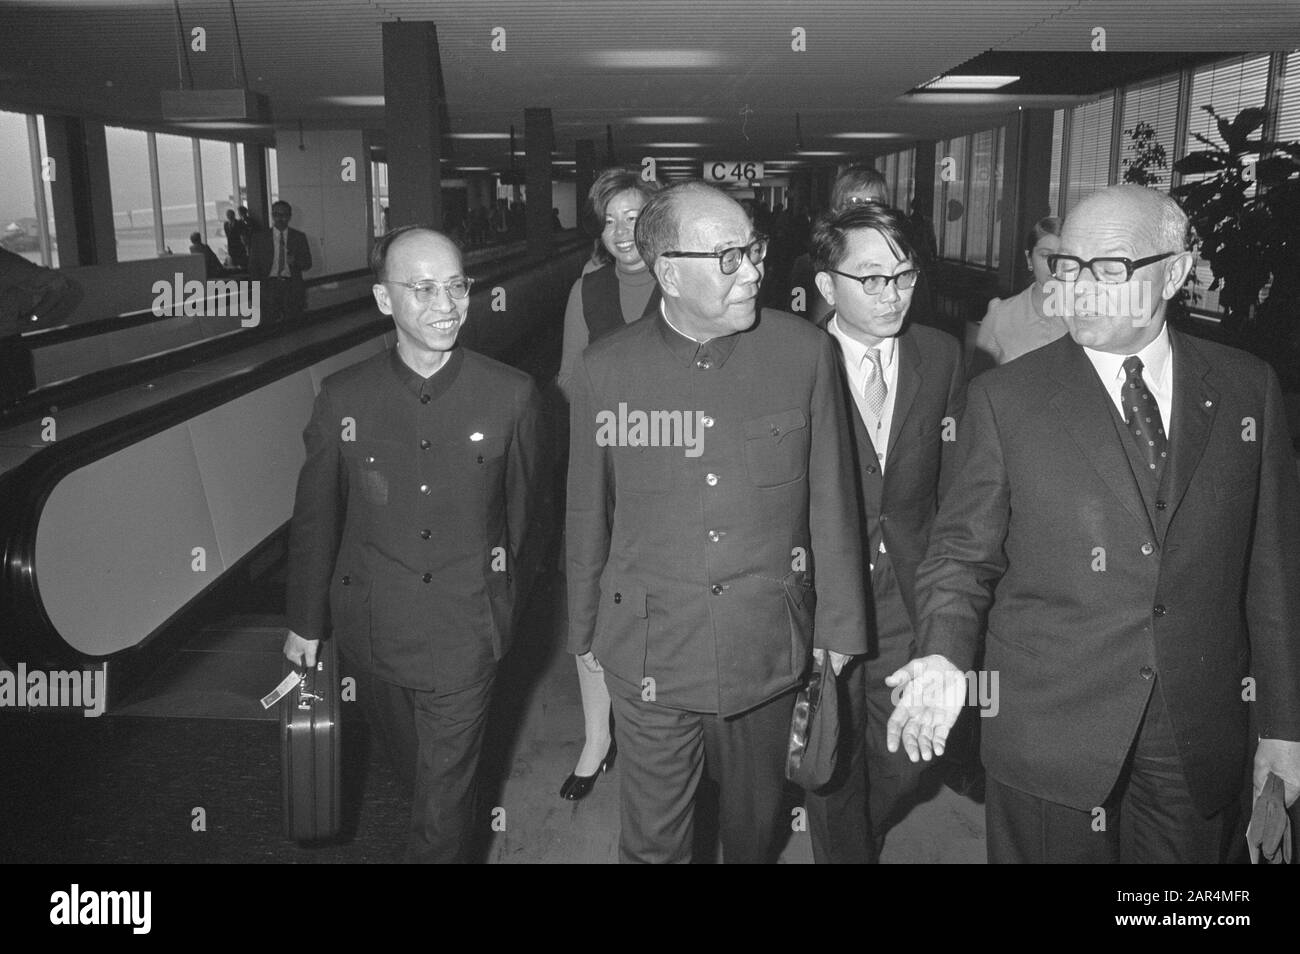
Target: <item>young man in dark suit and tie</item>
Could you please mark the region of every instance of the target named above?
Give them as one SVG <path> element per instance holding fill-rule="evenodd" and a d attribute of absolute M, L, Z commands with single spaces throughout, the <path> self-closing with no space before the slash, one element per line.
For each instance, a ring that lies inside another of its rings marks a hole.
<path fill-rule="evenodd" d="M 305 437 L 307 456 L 299 479 L 290 535 L 287 658 L 313 666 L 319 639 L 333 637 L 358 683 L 357 696 L 373 729 L 385 741 L 399 778 L 414 795 L 408 861 L 465 861 L 472 828 L 477 770 L 496 667 L 513 638 L 516 598 L 527 590 L 520 569 L 533 502 L 539 399 L 529 375 L 456 345 L 468 308 L 469 286 L 457 248 L 441 234 L 425 228 L 405 227 L 380 238 L 372 254 L 378 309 L 394 318 L 397 346 L 332 375 L 323 382 Z"/>
<path fill-rule="evenodd" d="M 784 769 L 794 698 L 812 652 L 827 653 L 834 670 L 867 647 L 861 542 L 848 450 L 848 429 L 831 339 L 807 322 L 785 313 L 756 309 L 765 247 L 739 203 L 701 182 L 667 187 L 641 209 L 635 240 L 662 291 L 661 312 L 616 330 L 587 349 L 573 375 L 567 535 L 570 652 L 593 655 L 603 668 L 612 701 L 622 768 L 620 858 L 626 862 L 688 862 L 691 858 L 695 796 L 705 769 L 719 786 L 722 856 L 727 863 L 772 861 L 783 816 Z"/>
<path fill-rule="evenodd" d="M 878 204 L 855 205 L 818 222 L 813 231 L 811 253 L 818 289 L 834 311 L 821 324 L 837 345 L 844 403 L 852 423 L 851 460 L 862 512 L 861 535 L 865 545 L 874 610 L 867 654 L 850 662 L 841 687 L 845 703 L 837 770 L 830 784 L 806 798 L 814 856 L 817 863 L 865 863 L 877 860 L 880 844 L 902 801 L 916 788 L 921 771 L 901 753 L 887 752 L 885 726 L 894 706 L 884 679 L 910 658 L 915 635 L 914 579 L 942 491 L 964 404 L 964 377 L 959 344 L 948 334 L 906 321 L 919 274 L 917 251 L 901 213 Z"/>
<path fill-rule="evenodd" d="M 1288 803 L 1300 793 L 1300 493 L 1277 377 L 1260 359 L 1168 328 L 1165 310 L 1192 270 L 1186 217 L 1168 195 L 1126 184 L 1096 192 L 1069 212 L 1051 266 L 1069 335 L 972 381 L 953 484 L 944 500 L 916 583 L 920 622 L 917 658 L 890 678 L 903 695 L 889 725 L 889 744 L 923 760 L 940 753 L 964 693 L 958 674 L 969 667 L 987 619 L 987 668 L 1000 674 L 999 714 L 983 721 L 990 862 L 1223 862 L 1240 842 L 1247 761 L 1253 749 L 1256 793 L 1272 771 L 1283 779 Z"/>
<path fill-rule="evenodd" d="M 305 287 L 302 273 L 314 267 L 307 237 L 302 231 L 288 227 L 293 211 L 288 201 L 280 200 L 271 206 L 272 229 L 252 235 L 249 260 L 250 275 L 262 283 L 262 319 L 264 323 L 273 323 L 296 318 L 301 315 L 305 305 Z"/>

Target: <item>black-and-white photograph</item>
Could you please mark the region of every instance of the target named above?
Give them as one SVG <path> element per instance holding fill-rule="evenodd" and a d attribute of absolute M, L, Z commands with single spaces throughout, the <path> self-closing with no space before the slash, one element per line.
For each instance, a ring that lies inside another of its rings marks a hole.
<path fill-rule="evenodd" d="M 5 0 L 0 28 L 0 863 L 21 864 L 1263 864 L 1300 862 L 1300 9 L 1294 0 L 154 0 Z M 1094 911 L 1115 925 L 1249 926 L 1251 896 L 1233 881 L 1119 881 Z M 109 897 L 112 879 L 69 876 L 36 920 L 149 931 L 149 897 Z"/>

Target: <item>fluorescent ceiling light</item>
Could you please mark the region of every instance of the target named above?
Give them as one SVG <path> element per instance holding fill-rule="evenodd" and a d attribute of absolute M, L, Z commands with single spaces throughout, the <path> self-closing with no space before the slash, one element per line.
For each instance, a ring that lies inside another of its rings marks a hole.
<path fill-rule="evenodd" d="M 904 138 L 904 134 L 895 132 L 845 132 L 833 134 L 829 138 L 838 139 L 883 139 Z"/>
<path fill-rule="evenodd" d="M 473 133 L 453 133 L 450 138 L 468 140 L 508 140 L 510 137 L 508 132 L 475 132 Z"/>
<path fill-rule="evenodd" d="M 997 89 L 1015 82 L 1021 78 L 1017 75 L 948 75 L 933 80 L 923 85 L 922 89 L 940 91 L 969 90 L 985 91 Z"/>
<path fill-rule="evenodd" d="M 597 67 L 617 69 L 665 69 L 714 68 L 724 64 L 726 57 L 720 52 L 711 50 L 671 49 L 656 50 L 650 49 L 595 51 L 587 54 L 586 59 L 589 64 Z"/>
<path fill-rule="evenodd" d="M 806 150 L 797 150 L 796 154 L 801 156 L 818 157 L 831 157 L 848 155 L 848 153 L 843 151 L 828 151 Z"/>
<path fill-rule="evenodd" d="M 630 125 L 707 125 L 714 121 L 710 118 L 699 116 L 642 116 L 622 119 L 620 123 Z"/>
<path fill-rule="evenodd" d="M 645 148 L 667 148 L 671 149 L 680 148 L 704 148 L 709 144 L 697 142 L 650 142 L 640 144 Z"/>
<path fill-rule="evenodd" d="M 461 172 L 478 171 L 485 172 L 492 171 L 490 167 L 480 166 L 457 166 L 455 170 Z"/>
<path fill-rule="evenodd" d="M 373 107 L 385 105 L 385 96 L 381 95 L 344 95 L 319 97 L 318 101 L 340 106 L 357 107 Z"/>

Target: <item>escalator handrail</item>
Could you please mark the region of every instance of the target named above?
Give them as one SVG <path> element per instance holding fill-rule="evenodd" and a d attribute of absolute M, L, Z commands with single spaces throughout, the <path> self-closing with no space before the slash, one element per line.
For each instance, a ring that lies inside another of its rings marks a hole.
<path fill-rule="evenodd" d="M 391 330 L 391 318 L 376 314 L 375 319 L 289 353 L 272 356 L 253 368 L 249 368 L 51 444 L 0 477 L 0 499 L 8 504 L 0 516 L 0 616 L 13 626 L 12 645 L 19 649 L 28 665 L 80 666 L 105 659 L 80 653 L 59 639 L 40 596 L 35 569 L 35 542 L 43 508 L 58 483 L 70 473 L 147 438 Z M 551 257 L 541 260 L 531 259 L 508 272 L 499 272 L 483 282 L 477 295 L 491 295 L 490 283 L 549 266 L 575 248 L 557 248 Z M 118 653 L 142 649 L 152 636 Z M 153 633 L 164 632 L 169 621 L 164 621 Z"/>

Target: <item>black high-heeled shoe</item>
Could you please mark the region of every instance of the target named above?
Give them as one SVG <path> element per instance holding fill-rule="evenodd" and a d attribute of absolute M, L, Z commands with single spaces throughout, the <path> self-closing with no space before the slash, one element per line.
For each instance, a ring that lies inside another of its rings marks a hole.
<path fill-rule="evenodd" d="M 610 745 L 604 758 L 601 762 L 596 773 L 584 776 L 571 773 L 561 787 L 560 796 L 567 800 L 579 800 L 585 797 L 591 790 L 598 775 L 608 771 L 613 765 L 617 750 L 615 741 L 611 738 Z"/>

